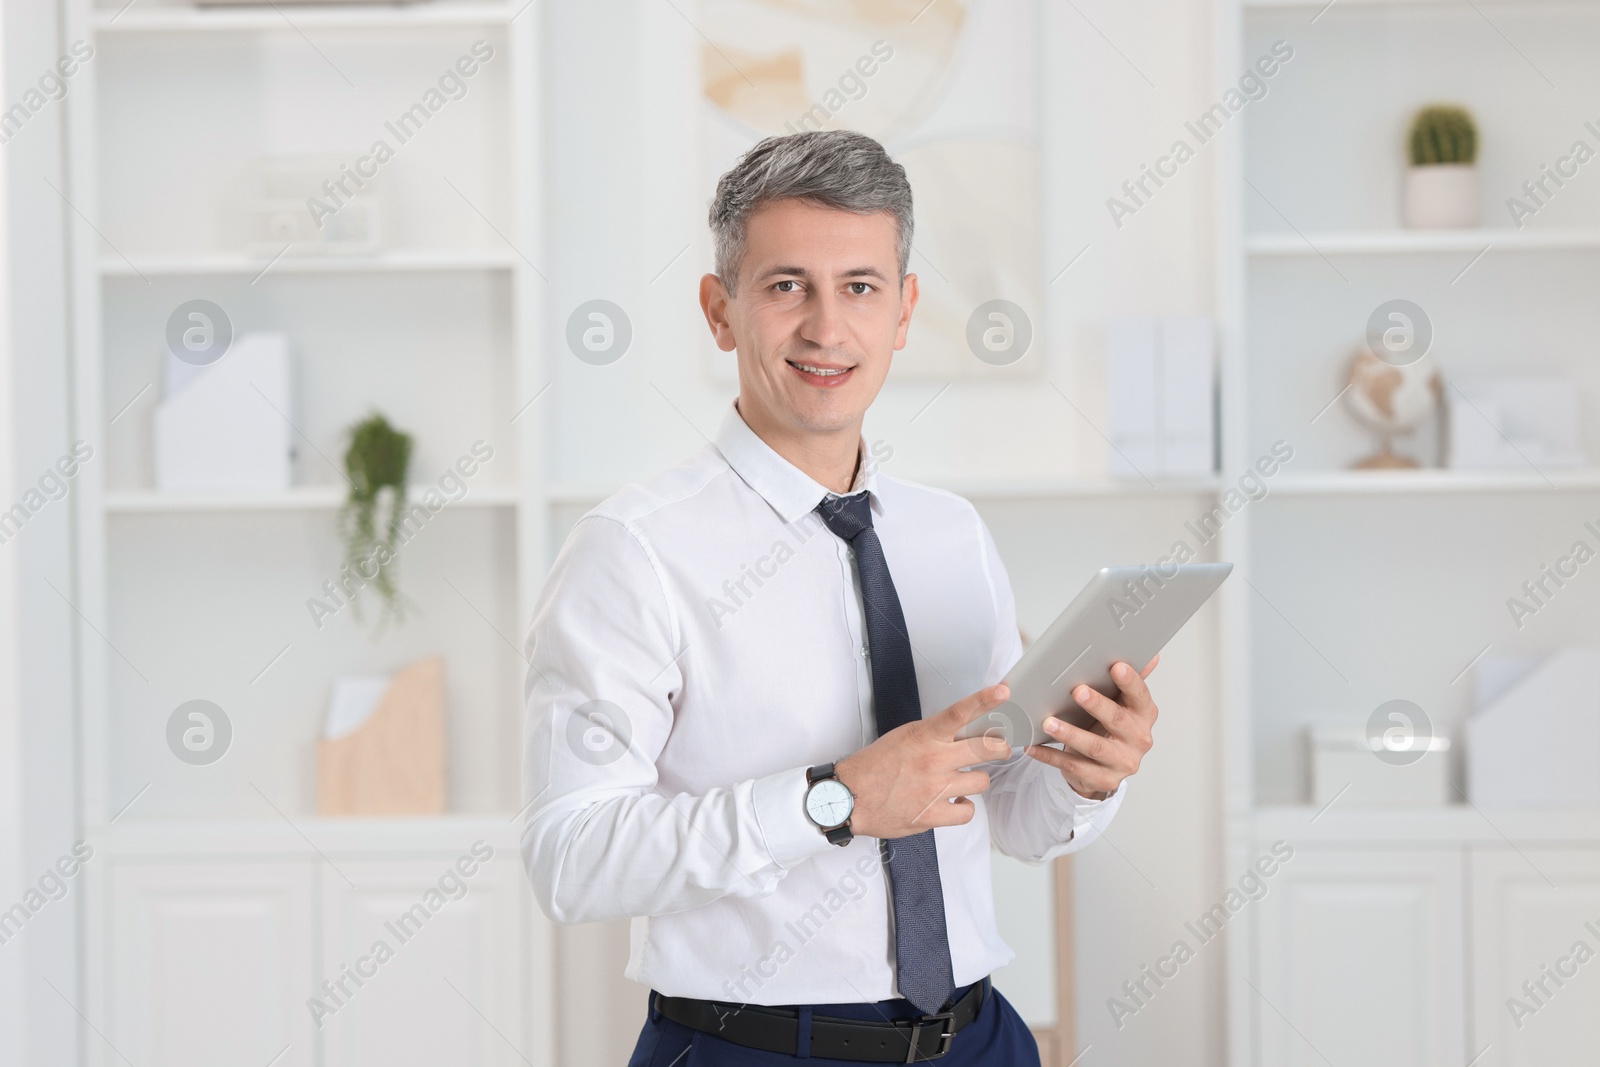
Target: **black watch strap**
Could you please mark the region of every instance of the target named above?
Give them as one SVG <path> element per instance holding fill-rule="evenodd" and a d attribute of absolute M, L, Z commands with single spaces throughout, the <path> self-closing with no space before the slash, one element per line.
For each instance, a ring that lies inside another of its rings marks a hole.
<path fill-rule="evenodd" d="M 821 831 L 831 844 L 842 846 L 849 844 L 853 837 L 850 819 L 847 818 L 843 823 L 835 827 Z M 806 773 L 808 786 L 827 779 L 838 780 L 833 761 L 808 768 Z"/>

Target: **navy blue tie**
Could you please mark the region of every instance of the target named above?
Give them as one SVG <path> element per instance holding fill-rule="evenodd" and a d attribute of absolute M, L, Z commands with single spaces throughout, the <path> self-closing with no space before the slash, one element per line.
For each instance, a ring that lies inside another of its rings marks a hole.
<path fill-rule="evenodd" d="M 903 613 L 871 515 L 867 492 L 846 497 L 828 496 L 815 509 L 830 530 L 853 547 L 865 614 L 876 724 L 880 736 L 901 725 L 921 719 L 921 708 L 910 642 Z M 901 996 L 928 1015 L 943 1010 L 955 990 L 934 831 L 930 829 L 892 842 L 879 841 L 889 879 L 893 909 L 897 983 Z"/>

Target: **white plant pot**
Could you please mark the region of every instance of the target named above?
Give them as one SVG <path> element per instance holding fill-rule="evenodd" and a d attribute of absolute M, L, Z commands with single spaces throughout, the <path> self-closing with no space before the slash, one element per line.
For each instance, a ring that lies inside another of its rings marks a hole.
<path fill-rule="evenodd" d="M 1465 228 L 1477 226 L 1481 218 L 1481 203 L 1478 174 L 1475 164 L 1436 164 L 1407 168 L 1405 179 L 1404 214 L 1406 225 L 1412 228 Z"/>

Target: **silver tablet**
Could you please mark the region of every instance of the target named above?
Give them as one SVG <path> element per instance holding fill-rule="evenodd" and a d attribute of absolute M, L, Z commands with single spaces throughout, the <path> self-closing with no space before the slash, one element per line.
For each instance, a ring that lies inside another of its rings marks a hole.
<path fill-rule="evenodd" d="M 1087 729 L 1097 722 L 1069 695 L 1078 684 L 1086 684 L 1107 696 L 1117 697 L 1121 691 L 1110 676 L 1110 667 L 1120 660 L 1139 671 L 1178 631 L 1222 583 L 1232 569 L 1232 563 L 1173 564 L 1103 567 L 1029 648 L 1004 679 L 1011 689 L 1009 701 L 962 728 L 958 740 L 989 734 L 1005 738 L 1014 748 L 1053 741 L 1040 725 L 1051 715 Z"/>

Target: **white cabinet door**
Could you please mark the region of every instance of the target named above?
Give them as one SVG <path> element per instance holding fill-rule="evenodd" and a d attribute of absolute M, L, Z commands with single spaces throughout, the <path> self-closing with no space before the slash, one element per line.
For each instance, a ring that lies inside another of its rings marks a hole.
<path fill-rule="evenodd" d="M 310 1067 L 314 1061 L 313 1031 L 303 1003 L 313 975 L 312 870 L 305 862 L 244 863 L 122 862 L 113 866 L 110 876 L 111 930 L 107 966 L 111 1051 L 97 1062 L 209 1067 L 225 1063 Z"/>
<path fill-rule="evenodd" d="M 1258 1039 L 1257 1063 L 1274 1067 L 1326 1067 L 1327 1063 L 1385 1067 L 1461 1067 L 1465 1062 L 1463 942 L 1464 857 L 1458 848 L 1409 851 L 1300 847 L 1269 882 L 1267 895 L 1255 906 L 1258 983 L 1233 992 L 1249 1001 Z"/>
<path fill-rule="evenodd" d="M 398 861 L 332 860 L 338 867 L 320 872 L 324 916 L 322 964 L 318 980 L 333 987 L 320 989 L 317 1023 L 327 1067 L 433 1067 L 444 1063 L 491 1067 L 540 1061 L 537 1052 L 530 1053 L 530 1030 L 520 964 L 523 929 L 520 911 L 531 902 L 517 856 L 497 853 L 488 863 L 477 863 L 466 851 Z"/>
<path fill-rule="evenodd" d="M 1592 1062 L 1600 1039 L 1600 850 L 1481 847 L 1472 852 L 1473 934 L 1473 1052 L 1489 1046 L 1478 1067 L 1548 1067 L 1555 1064 Z"/>

